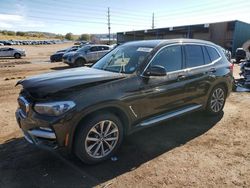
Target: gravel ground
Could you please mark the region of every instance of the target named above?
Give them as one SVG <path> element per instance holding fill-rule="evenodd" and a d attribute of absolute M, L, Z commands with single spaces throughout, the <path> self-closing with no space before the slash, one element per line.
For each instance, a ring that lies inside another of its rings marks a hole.
<path fill-rule="evenodd" d="M 216 117 L 209 117 L 200 112 L 193 113 L 158 125 L 144 130 L 127 137 L 116 156 L 116 161 L 110 160 L 100 164 L 92 166 L 85 165 L 73 157 L 67 155 L 61 151 L 48 151 L 39 149 L 29 144 L 24 140 L 16 122 L 14 114 L 17 106 L 16 101 L 20 88 L 14 86 L 18 80 L 28 76 L 50 71 L 54 71 L 67 68 L 63 63 L 47 63 L 50 53 L 72 44 L 61 44 L 59 45 L 37 46 L 24 46 L 29 54 L 26 58 L 18 60 L 10 59 L 0 59 L 0 130 L 0 187 L 91 187 L 95 186 L 100 187 L 220 187 L 250 187 L 250 130 L 249 115 L 250 97 L 249 93 L 231 93 L 226 103 L 223 115 Z M 237 76 L 239 69 L 236 65 L 235 73 Z M 38 64 L 35 62 L 44 62 Z"/>

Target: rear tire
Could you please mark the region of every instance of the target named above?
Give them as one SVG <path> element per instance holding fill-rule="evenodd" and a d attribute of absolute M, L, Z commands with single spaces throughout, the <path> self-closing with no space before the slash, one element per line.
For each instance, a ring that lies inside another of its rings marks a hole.
<path fill-rule="evenodd" d="M 14 58 L 18 59 L 21 58 L 21 54 L 17 53 L 15 53 L 14 56 Z"/>
<path fill-rule="evenodd" d="M 74 151 L 77 157 L 83 162 L 89 164 L 93 164 L 101 162 L 110 158 L 116 151 L 119 147 L 123 139 L 123 127 L 121 121 L 114 115 L 110 113 L 106 113 L 102 114 L 96 114 L 86 121 L 84 121 L 78 126 L 81 126 L 77 130 L 74 145 Z"/>
<path fill-rule="evenodd" d="M 208 99 L 207 103 L 206 112 L 210 115 L 219 115 L 223 110 L 225 104 L 226 98 L 227 93 L 225 87 L 221 85 L 218 85 L 213 88 Z"/>

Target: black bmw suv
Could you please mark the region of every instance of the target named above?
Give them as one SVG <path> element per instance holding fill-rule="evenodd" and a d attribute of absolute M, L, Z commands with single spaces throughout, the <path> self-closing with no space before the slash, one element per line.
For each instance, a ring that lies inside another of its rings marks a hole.
<path fill-rule="evenodd" d="M 91 164 L 105 160 L 114 154 L 125 136 L 137 130 L 155 125 L 160 122 L 194 111 L 203 110 L 212 115 L 217 115 L 222 111 L 227 97 L 232 89 L 233 78 L 231 66 L 220 47 L 210 42 L 188 39 L 176 39 L 174 40 L 154 40 L 129 42 L 119 46 L 107 54 L 90 68 L 86 67 L 76 68 L 39 75 L 17 82 L 23 87 L 18 98 L 19 107 L 16 112 L 16 119 L 27 141 L 36 145 L 44 145 L 54 148 L 63 147 L 72 152 L 84 162 Z"/>

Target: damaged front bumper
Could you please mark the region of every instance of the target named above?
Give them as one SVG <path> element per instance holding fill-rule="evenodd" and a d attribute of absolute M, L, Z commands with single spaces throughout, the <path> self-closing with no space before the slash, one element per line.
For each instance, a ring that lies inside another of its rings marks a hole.
<path fill-rule="evenodd" d="M 29 143 L 34 144 L 38 146 L 43 146 L 55 149 L 58 147 L 57 141 L 57 137 L 55 132 L 52 128 L 44 127 L 32 127 L 28 124 L 26 123 L 25 118 L 27 118 L 23 116 L 23 113 L 21 109 L 17 109 L 16 114 L 16 119 L 24 135 L 24 137 Z"/>

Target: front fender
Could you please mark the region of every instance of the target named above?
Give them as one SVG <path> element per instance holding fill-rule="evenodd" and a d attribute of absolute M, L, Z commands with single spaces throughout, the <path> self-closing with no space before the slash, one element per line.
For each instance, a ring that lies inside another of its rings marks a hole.
<path fill-rule="evenodd" d="M 71 131 L 69 134 L 69 142 L 68 146 L 70 150 L 72 150 L 74 141 L 74 137 L 77 130 L 78 125 L 80 125 L 80 121 L 81 122 L 90 115 L 96 112 L 105 112 L 105 110 L 108 110 L 113 109 L 117 112 L 122 112 L 125 117 L 127 120 L 125 127 L 126 133 L 127 133 L 131 130 L 131 126 L 133 119 L 133 115 L 128 106 L 119 101 L 108 101 L 100 103 L 93 105 L 92 105 L 77 112 L 75 120 L 73 125 L 72 126 Z M 123 123 L 126 123 L 124 122 L 125 120 L 121 117 L 117 117 L 120 118 Z"/>

